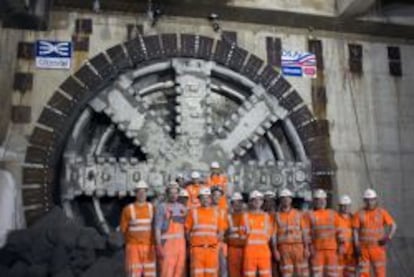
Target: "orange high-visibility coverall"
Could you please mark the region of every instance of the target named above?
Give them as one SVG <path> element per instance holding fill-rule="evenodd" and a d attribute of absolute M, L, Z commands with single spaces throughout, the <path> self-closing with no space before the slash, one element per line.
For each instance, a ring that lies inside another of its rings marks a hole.
<path fill-rule="evenodd" d="M 190 268 L 191 276 L 196 276 L 198 277 L 207 276 L 211 277 L 218 276 L 218 269 L 219 237 L 219 233 L 223 232 L 224 228 L 224 223 L 220 218 L 218 209 L 215 207 L 201 207 L 190 210 L 186 220 L 185 227 L 189 237 L 189 241 L 191 249 L 190 258 Z"/>
<path fill-rule="evenodd" d="M 338 235 L 337 228 L 339 224 L 338 214 L 334 211 L 329 209 L 319 209 L 321 210 L 310 211 L 308 214 L 310 228 L 312 255 L 311 262 L 313 275 L 314 277 L 323 276 L 338 276 L 338 243 L 337 245 Z"/>
<path fill-rule="evenodd" d="M 227 276 L 227 260 L 228 250 L 227 243 L 223 240 L 222 239 L 219 243 L 219 267 L 220 271 L 219 272 L 221 276 Z M 228 213 L 227 209 L 221 208 L 219 206 L 215 206 L 218 211 L 220 220 L 222 223 L 222 229 L 224 233 L 229 227 L 228 217 Z"/>
<path fill-rule="evenodd" d="M 127 276 L 131 277 L 140 276 L 156 276 L 156 269 L 154 245 L 154 234 L 152 226 L 153 216 L 153 206 L 149 203 L 134 203 L 125 207 L 122 212 L 120 226 L 121 231 L 124 235 L 126 244 L 126 268 Z"/>
<path fill-rule="evenodd" d="M 360 276 L 365 277 L 370 276 L 370 264 L 373 264 L 374 272 L 376 277 L 382 277 L 386 276 L 386 250 L 384 246 L 380 246 L 377 242 L 385 236 L 384 227 L 394 224 L 394 220 L 388 212 L 381 208 L 376 208 L 373 210 L 362 210 L 355 214 L 353 218 L 353 228 L 357 229 L 358 233 L 359 244 L 361 251 L 361 255 L 359 263 L 360 271 Z"/>
<path fill-rule="evenodd" d="M 155 228 L 161 230 L 161 237 L 163 252 L 163 257 L 160 262 L 161 271 L 160 272 L 162 277 L 182 277 L 185 271 L 186 253 L 186 246 L 184 228 L 185 218 L 187 214 L 187 208 L 179 203 L 166 203 L 160 205 L 157 209 L 155 220 Z"/>
<path fill-rule="evenodd" d="M 218 186 L 222 188 L 223 192 L 224 192 L 222 197 L 221 197 L 219 201 L 218 206 L 223 209 L 228 209 L 228 205 L 226 196 L 227 194 L 227 188 L 228 180 L 226 176 L 222 174 L 212 174 L 206 179 L 206 183 L 208 187 Z"/>
<path fill-rule="evenodd" d="M 338 228 L 339 232 L 339 238 L 341 242 L 341 251 L 339 254 L 339 277 L 351 277 L 355 276 L 356 272 L 356 262 L 354 250 L 353 234 L 352 227 L 352 214 L 343 214 L 339 213 L 339 224 Z"/>
<path fill-rule="evenodd" d="M 241 277 L 243 274 L 243 254 L 245 242 L 245 236 L 240 234 L 240 228 L 242 221 L 243 213 L 234 213 L 228 216 L 228 224 L 229 226 L 227 235 L 228 253 L 228 272 L 230 277 Z"/>
<path fill-rule="evenodd" d="M 309 276 L 307 257 L 305 257 L 304 239 L 305 239 L 308 229 L 307 223 L 300 212 L 293 208 L 285 212 L 283 211 L 277 212 L 275 216 L 275 223 L 274 228 L 278 251 L 279 251 L 281 257 L 280 262 L 280 269 L 283 277 L 297 276 Z"/>
<path fill-rule="evenodd" d="M 188 208 L 190 208 L 191 209 L 200 207 L 200 202 L 198 197 L 200 189 L 202 186 L 199 184 L 191 184 L 186 187 L 186 189 L 189 194 L 188 204 Z"/>
<path fill-rule="evenodd" d="M 272 276 L 271 263 L 271 253 L 269 244 L 273 231 L 273 227 L 269 215 L 264 212 L 248 212 L 243 215 L 241 227 L 242 228 L 241 235 L 246 235 L 246 243 L 244 249 L 244 259 L 243 266 L 244 276 L 256 276 L 256 272 L 260 276 L 264 276 L 268 277 Z"/>

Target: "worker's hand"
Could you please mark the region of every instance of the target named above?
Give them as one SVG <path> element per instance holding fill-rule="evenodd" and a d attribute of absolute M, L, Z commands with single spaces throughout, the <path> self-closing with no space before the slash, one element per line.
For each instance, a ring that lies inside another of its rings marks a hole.
<path fill-rule="evenodd" d="M 162 245 L 157 245 L 156 248 L 156 254 L 159 259 L 163 259 L 164 257 L 164 251 Z"/>
<path fill-rule="evenodd" d="M 378 241 L 378 244 L 381 246 L 385 246 L 390 240 L 391 239 L 387 236 L 384 237 Z"/>
<path fill-rule="evenodd" d="M 273 254 L 273 258 L 274 256 L 275 261 L 279 262 L 281 258 L 280 253 L 277 249 L 274 249 Z"/>
<path fill-rule="evenodd" d="M 345 246 L 342 244 L 340 244 L 338 249 L 338 253 L 341 255 L 344 255 L 345 253 Z"/>

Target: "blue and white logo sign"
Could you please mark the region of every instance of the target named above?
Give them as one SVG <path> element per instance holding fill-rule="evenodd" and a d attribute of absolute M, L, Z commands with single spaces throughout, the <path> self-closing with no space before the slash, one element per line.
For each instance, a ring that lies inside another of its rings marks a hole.
<path fill-rule="evenodd" d="M 282 72 L 284 76 L 292 76 L 301 77 L 316 78 L 317 72 L 316 59 L 316 55 L 312 53 L 307 52 L 289 51 L 283 51 L 281 61 L 282 68 Z"/>
<path fill-rule="evenodd" d="M 40 40 L 36 42 L 36 68 L 53 69 L 69 69 L 71 65 L 72 49 L 72 42 L 68 41 L 54 41 Z"/>

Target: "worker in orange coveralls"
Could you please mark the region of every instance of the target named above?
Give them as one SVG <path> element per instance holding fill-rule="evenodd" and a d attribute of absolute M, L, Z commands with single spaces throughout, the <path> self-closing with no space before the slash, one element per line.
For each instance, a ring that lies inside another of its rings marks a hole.
<path fill-rule="evenodd" d="M 227 187 L 228 181 L 227 177 L 223 173 L 219 163 L 215 161 L 211 163 L 210 169 L 211 171 L 210 175 L 206 180 L 206 185 L 211 188 L 210 189 L 214 186 L 218 186 L 222 188 L 223 194 L 218 204 L 220 208 L 224 209 L 228 209 L 228 205 L 226 196 L 228 192 Z"/>
<path fill-rule="evenodd" d="M 339 269 L 338 269 L 340 277 L 351 277 L 355 276 L 356 272 L 356 260 L 354 248 L 353 232 L 352 227 L 352 215 L 350 211 L 351 199 L 348 195 L 342 195 L 339 200 L 339 209 L 338 213 L 339 217 L 339 228 L 338 226 L 340 243 L 339 252 Z"/>
<path fill-rule="evenodd" d="M 356 213 L 353 218 L 354 238 L 355 240 L 356 250 L 360 257 L 359 262 L 360 277 L 370 277 L 370 266 L 373 265 L 375 276 L 378 277 L 386 277 L 386 252 L 385 245 L 391 240 L 395 233 L 397 228 L 395 221 L 386 210 L 378 206 L 378 199 L 376 191 L 372 189 L 367 189 L 364 193 L 363 197 L 365 203 L 365 207 Z"/>
<path fill-rule="evenodd" d="M 273 231 L 273 227 L 271 221 L 270 216 L 262 210 L 263 200 L 263 194 L 256 190 L 250 193 L 249 197 L 251 210 L 243 215 L 241 227 L 242 229 L 240 234 L 246 236 L 246 242 L 244 250 L 244 259 L 243 266 L 244 276 L 256 276 L 257 273 L 259 276 L 268 277 L 272 276 L 271 263 L 271 254 L 270 243 Z"/>
<path fill-rule="evenodd" d="M 194 170 L 191 174 L 191 180 L 190 184 L 187 185 L 186 189 L 189 195 L 188 207 L 191 209 L 200 207 L 199 192 L 202 184 L 201 184 L 200 180 L 201 176 L 199 172 Z"/>
<path fill-rule="evenodd" d="M 231 198 L 231 205 L 232 213 L 228 215 L 228 225 L 229 227 L 226 236 L 228 247 L 228 272 L 230 277 L 239 277 L 243 276 L 243 254 L 245 243 L 245 236 L 240 235 L 242 221 L 244 212 L 243 211 L 243 197 L 239 192 L 235 192 Z"/>
<path fill-rule="evenodd" d="M 187 237 L 190 249 L 190 270 L 191 276 L 210 277 L 214 277 L 219 276 L 219 248 L 220 242 L 223 238 L 224 226 L 224 222 L 220 219 L 219 210 L 216 208 L 211 206 L 211 190 L 207 187 L 202 187 L 199 191 L 199 197 L 201 206 L 198 208 L 191 209 L 188 214 L 185 225 Z"/>
<path fill-rule="evenodd" d="M 314 277 L 331 276 L 338 276 L 338 244 L 339 234 L 337 230 L 339 223 L 339 218 L 337 212 L 326 208 L 327 201 L 327 195 L 325 191 L 321 189 L 317 189 L 314 193 L 313 197 L 314 199 L 314 210 L 308 212 L 310 231 L 310 239 L 311 245 L 310 245 L 312 272 Z"/>
<path fill-rule="evenodd" d="M 307 242 L 308 228 L 306 221 L 301 212 L 292 207 L 292 202 L 293 194 L 289 189 L 284 189 L 279 193 L 280 201 L 280 211 L 277 212 L 275 216 L 275 225 L 274 230 L 275 234 L 274 239 L 274 252 L 275 260 L 279 262 L 281 275 L 283 277 L 299 276 L 302 277 L 309 276 L 308 262 L 309 254 Z"/>
<path fill-rule="evenodd" d="M 213 186 L 212 188 L 211 186 L 212 200 L 212 206 L 217 208 L 219 212 L 220 220 L 223 222 L 224 226 L 224 230 L 225 232 L 228 228 L 228 212 L 226 208 L 222 208 L 219 204 L 224 192 L 220 186 Z M 223 241 L 220 242 L 219 255 L 219 269 L 220 277 L 226 277 L 227 275 L 227 244 Z"/>
<path fill-rule="evenodd" d="M 185 206 L 178 202 L 179 190 L 179 184 L 175 182 L 171 182 L 167 188 L 166 193 L 168 198 L 168 202 L 162 203 L 157 207 L 155 218 L 155 232 L 157 256 L 160 266 L 160 273 L 162 277 L 182 277 L 185 271 L 186 253 L 186 247 L 184 225 L 187 213 L 187 209 Z"/>
<path fill-rule="evenodd" d="M 156 276 L 156 264 L 154 246 L 153 217 L 153 208 L 152 204 L 146 201 L 148 186 L 145 181 L 139 181 L 136 187 L 136 201 L 123 209 L 121 217 L 120 228 L 124 236 L 126 245 L 126 270 L 127 276 L 131 277 L 144 276 Z"/>

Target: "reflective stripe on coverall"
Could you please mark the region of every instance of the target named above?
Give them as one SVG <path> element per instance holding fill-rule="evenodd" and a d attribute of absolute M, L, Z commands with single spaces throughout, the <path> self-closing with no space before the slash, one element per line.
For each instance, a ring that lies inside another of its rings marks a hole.
<path fill-rule="evenodd" d="M 245 236 L 240 234 L 240 228 L 242 221 L 243 213 L 234 214 L 228 215 L 228 219 L 229 225 L 227 240 L 228 244 L 228 272 L 230 277 L 241 277 L 243 274 L 243 254 L 245 242 Z"/>
<path fill-rule="evenodd" d="M 338 254 L 339 266 L 339 275 L 345 277 L 351 277 L 355 276 L 356 272 L 356 264 L 357 262 L 355 258 L 354 251 L 353 239 L 352 224 L 352 214 L 343 214 L 339 213 L 339 226 L 338 228 L 340 241 L 343 242 L 341 246 L 343 253 Z"/>

